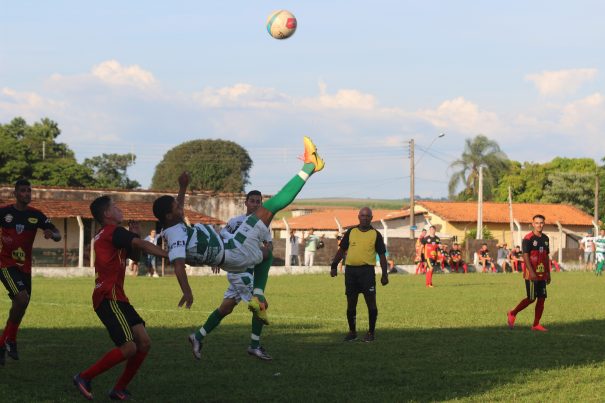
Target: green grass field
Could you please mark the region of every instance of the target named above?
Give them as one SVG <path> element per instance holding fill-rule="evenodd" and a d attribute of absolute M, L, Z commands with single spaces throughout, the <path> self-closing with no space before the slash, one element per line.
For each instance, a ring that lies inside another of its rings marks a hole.
<path fill-rule="evenodd" d="M 605 401 L 605 325 L 602 299 L 605 280 L 588 273 L 554 273 L 542 322 L 551 332 L 539 335 L 530 331 L 533 306 L 520 314 L 513 332 L 505 326 L 505 313 L 524 296 L 524 286 L 519 275 L 435 275 L 435 289 L 425 289 L 422 276 L 391 275 L 391 284 L 378 290 L 379 315 L 375 343 L 341 342 L 346 326 L 343 278 L 316 275 L 271 277 L 267 293 L 273 325 L 265 328 L 262 342 L 275 360 L 263 363 L 245 354 L 249 338 L 250 313 L 242 305 L 206 338 L 203 361 L 194 361 L 185 337 L 219 304 L 227 284 L 225 277 L 191 278 L 196 300 L 190 311 L 175 308 L 180 296 L 175 278 L 129 278 L 125 287 L 132 303 L 146 321 L 153 345 L 147 360 L 129 388 L 138 402 L 260 401 Z M 70 382 L 72 375 L 90 365 L 113 345 L 91 308 L 92 279 L 56 279 L 34 278 L 33 299 L 19 334 L 20 362 L 8 360 L 5 367 L 0 367 L 0 402 L 84 401 Z M 96 400 L 107 401 L 106 395 L 122 368 L 101 375 L 93 384 Z M 362 298 L 358 310 L 359 331 L 366 331 L 367 313 Z M 0 298 L 1 321 L 5 321 L 10 300 Z"/>

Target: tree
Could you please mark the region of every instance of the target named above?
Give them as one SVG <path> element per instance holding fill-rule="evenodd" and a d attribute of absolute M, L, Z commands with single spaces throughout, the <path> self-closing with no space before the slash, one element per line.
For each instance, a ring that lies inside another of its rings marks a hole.
<path fill-rule="evenodd" d="M 189 171 L 192 175 L 190 186 L 191 190 L 207 190 L 227 192 L 242 192 L 249 181 L 249 171 L 252 166 L 252 161 L 246 150 L 239 145 L 232 141 L 203 139 L 190 141 L 180 144 L 167 152 L 162 160 L 156 167 L 152 182 L 151 189 L 174 189 L 178 186 L 176 179 L 181 172 Z"/>
<path fill-rule="evenodd" d="M 57 124 L 50 119 L 44 118 L 30 126 L 23 118 L 17 117 L 7 124 L 0 126 L 0 183 L 11 183 L 20 178 L 30 178 L 35 184 L 52 185 L 91 186 L 94 182 L 91 176 L 92 172 L 87 170 L 76 161 L 74 154 L 67 145 L 55 141 L 61 132 Z"/>
<path fill-rule="evenodd" d="M 86 160 L 84 164 L 78 163 L 72 150 L 65 144 L 56 141 L 61 132 L 57 123 L 47 118 L 42 119 L 30 126 L 23 118 L 17 117 L 7 124 L 0 124 L 0 183 L 12 183 L 20 178 L 28 178 L 36 185 L 66 186 L 77 187 L 100 187 L 131 188 L 140 186 L 138 182 L 127 179 L 126 168 L 131 165 L 135 157 L 130 154 L 121 155 L 115 154 L 105 155 Z"/>
<path fill-rule="evenodd" d="M 498 182 L 499 176 L 508 169 L 509 163 L 508 157 L 501 150 L 497 142 L 489 139 L 483 135 L 477 135 L 474 139 L 467 138 L 465 141 L 465 147 L 461 157 L 450 165 L 455 171 L 450 179 L 448 187 L 450 198 L 455 198 L 459 200 L 472 200 L 477 199 L 479 179 L 479 167 L 483 165 L 483 191 L 485 199 L 490 199 L 492 194 L 492 190 Z M 455 193 L 461 184 L 465 187 L 459 194 Z"/>
<path fill-rule="evenodd" d="M 117 188 L 132 189 L 140 187 L 140 183 L 135 180 L 129 179 L 127 175 L 127 168 L 135 163 L 136 156 L 130 153 L 124 154 L 105 154 L 85 159 L 83 165 L 93 171 L 93 176 L 97 186 L 105 188 Z"/>
<path fill-rule="evenodd" d="M 556 157 L 551 161 L 543 164 L 527 162 L 521 163 L 512 161 L 509 171 L 501 177 L 500 181 L 494 192 L 494 201 L 508 201 L 508 187 L 511 186 L 513 202 L 521 202 L 564 203 L 574 205 L 592 214 L 594 210 L 594 197 L 595 175 L 599 175 L 600 179 L 605 177 L 604 167 L 599 167 L 594 160 L 587 158 L 568 158 Z M 600 195 L 600 210 L 603 211 L 605 196 L 601 190 Z"/>

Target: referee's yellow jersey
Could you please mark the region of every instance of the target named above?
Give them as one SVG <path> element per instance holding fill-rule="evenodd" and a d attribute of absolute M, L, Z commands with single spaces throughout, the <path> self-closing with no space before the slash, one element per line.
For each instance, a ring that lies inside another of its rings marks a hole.
<path fill-rule="evenodd" d="M 347 251 L 346 258 L 346 266 L 374 266 L 376 262 L 376 254 L 380 255 L 386 253 L 386 249 L 382 235 L 377 230 L 372 227 L 366 231 L 361 231 L 358 226 L 348 230 L 341 241 L 340 246 L 343 250 Z"/>

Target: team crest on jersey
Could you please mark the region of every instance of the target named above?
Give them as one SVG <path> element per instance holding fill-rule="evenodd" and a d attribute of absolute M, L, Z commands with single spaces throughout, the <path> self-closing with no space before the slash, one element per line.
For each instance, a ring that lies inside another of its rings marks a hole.
<path fill-rule="evenodd" d="M 24 231 L 25 227 L 23 224 L 17 224 L 15 228 L 16 228 L 16 230 L 17 234 L 21 234 Z"/>
<path fill-rule="evenodd" d="M 5 222 L 8 223 L 12 222 L 13 218 L 14 217 L 10 214 L 7 214 L 4 219 L 5 219 Z"/>
<path fill-rule="evenodd" d="M 28 217 L 28 222 L 32 224 L 36 224 L 38 223 L 38 219 L 34 217 L 30 217 L 29 219 Z"/>
<path fill-rule="evenodd" d="M 533 242 L 533 246 L 537 246 L 538 244 L 537 240 L 534 240 Z"/>

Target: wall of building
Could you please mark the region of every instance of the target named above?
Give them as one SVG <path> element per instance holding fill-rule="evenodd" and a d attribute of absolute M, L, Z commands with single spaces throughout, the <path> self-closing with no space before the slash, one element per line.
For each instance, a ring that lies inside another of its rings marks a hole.
<path fill-rule="evenodd" d="M 140 190 L 131 191 L 109 190 L 70 189 L 64 188 L 40 188 L 32 187 L 32 199 L 37 200 L 53 199 L 54 200 L 83 200 L 92 201 L 96 198 L 102 195 L 109 195 L 117 201 L 152 202 L 158 197 L 165 194 L 172 194 L 169 192 L 159 192 Z M 201 213 L 221 220 L 226 222 L 230 218 L 245 212 L 245 194 L 241 193 L 227 193 L 198 192 L 194 193 L 189 193 L 186 198 L 186 207 Z M 7 200 L 14 200 L 13 192 L 15 188 L 7 186 L 0 186 L 0 198 Z"/>

